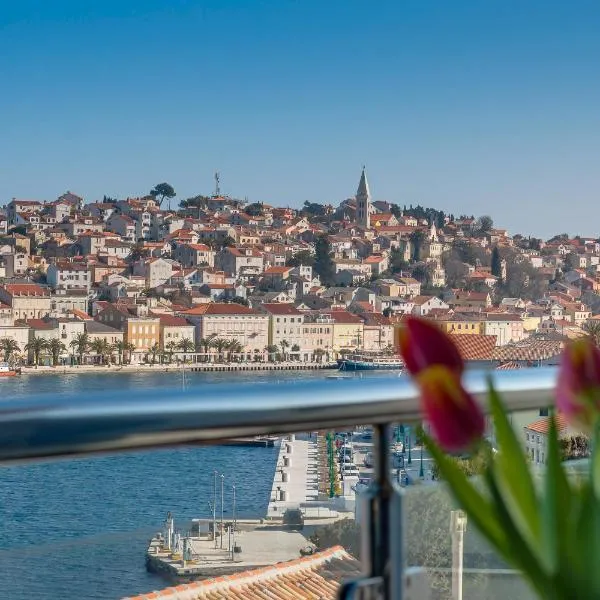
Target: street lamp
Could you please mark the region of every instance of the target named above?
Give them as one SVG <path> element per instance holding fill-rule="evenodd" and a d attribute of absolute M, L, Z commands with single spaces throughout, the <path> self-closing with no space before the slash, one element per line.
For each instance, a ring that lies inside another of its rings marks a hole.
<path fill-rule="evenodd" d="M 213 497 L 213 501 L 212 505 L 213 511 L 213 536 L 215 544 L 215 550 L 217 547 L 217 539 L 216 514 L 217 492 L 217 477 L 218 473 L 217 470 L 214 470 L 214 476 Z"/>
<path fill-rule="evenodd" d="M 224 474 L 221 474 L 221 515 L 220 530 L 221 534 L 220 539 L 220 547 L 222 550 L 223 546 L 223 534 L 224 530 L 223 526 L 224 506 Z"/>
<path fill-rule="evenodd" d="M 411 431 L 409 427 L 407 425 L 407 429 L 408 447 L 408 461 L 407 461 L 409 465 L 412 464 L 411 445 Z"/>
<path fill-rule="evenodd" d="M 420 457 L 420 461 L 419 478 L 424 479 L 423 457 L 423 443 L 421 440 Z"/>
<path fill-rule="evenodd" d="M 405 429 L 403 424 L 400 424 L 399 429 L 399 435 L 401 439 L 405 442 L 406 441 L 405 436 Z M 406 444 L 404 443 L 402 445 L 402 454 L 404 457 L 405 453 Z"/>

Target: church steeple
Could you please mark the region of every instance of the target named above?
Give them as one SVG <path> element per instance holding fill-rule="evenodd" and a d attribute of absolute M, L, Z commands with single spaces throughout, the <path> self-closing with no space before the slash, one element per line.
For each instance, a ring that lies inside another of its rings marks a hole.
<path fill-rule="evenodd" d="M 371 198 L 365 167 L 363 167 L 362 172 L 357 191 L 356 198 L 356 223 L 367 230 L 370 226 Z"/>

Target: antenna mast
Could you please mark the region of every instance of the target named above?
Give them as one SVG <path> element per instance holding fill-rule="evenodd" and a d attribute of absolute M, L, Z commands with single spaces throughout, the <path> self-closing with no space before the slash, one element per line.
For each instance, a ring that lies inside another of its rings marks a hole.
<path fill-rule="evenodd" d="M 215 197 L 219 197 L 220 195 L 220 177 L 219 172 L 215 172 L 214 178 L 215 180 Z"/>

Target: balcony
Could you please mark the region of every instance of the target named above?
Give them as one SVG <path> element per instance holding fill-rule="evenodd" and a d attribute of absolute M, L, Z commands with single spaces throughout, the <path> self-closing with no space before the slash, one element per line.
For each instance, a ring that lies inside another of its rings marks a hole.
<path fill-rule="evenodd" d="M 107 533 L 122 531 L 132 510 L 157 510 L 162 515 L 177 508 L 166 503 L 171 485 L 190 487 L 184 509 L 201 520 L 192 522 L 190 537 L 170 537 L 167 549 L 164 535 L 157 537 L 156 556 L 163 552 L 167 563 L 193 570 L 198 563 L 193 528 L 212 530 L 216 547 L 201 551 L 205 560 L 212 553 L 242 566 L 245 552 L 255 541 L 239 515 L 239 534 L 234 507 L 226 510 L 230 528 L 219 525 L 220 485 L 227 486 L 226 503 L 230 505 L 231 480 L 213 480 L 213 467 L 222 465 L 196 461 L 192 453 L 179 454 L 177 473 L 161 471 L 166 449 L 206 447 L 215 461 L 221 460 L 221 444 L 255 436 L 284 436 L 281 447 L 264 451 L 279 453 L 271 482 L 266 524 L 285 524 L 284 512 L 297 506 L 291 496 L 299 479 L 314 487 L 314 504 L 302 506 L 306 520 L 323 518 L 325 511 L 353 512 L 341 540 L 332 540 L 330 549 L 317 548 L 317 554 L 303 558 L 281 542 L 297 534 L 288 532 L 270 547 L 271 562 L 298 560 L 273 567 L 265 567 L 265 557 L 246 583 L 261 588 L 267 597 L 277 598 L 277 581 L 299 593 L 317 584 L 323 598 L 383 598 L 410 600 L 449 598 L 533 598 L 517 574 L 499 562 L 461 519 L 439 484 L 427 481 L 430 464 L 426 456 L 422 482 L 415 466 L 414 484 L 403 487 L 392 455 L 401 423 L 408 433 L 402 435 L 403 463 L 423 461 L 423 454 L 414 437 L 414 425 L 420 421 L 419 405 L 415 390 L 407 378 L 387 377 L 324 379 L 285 383 L 220 384 L 200 389 L 144 391 L 112 394 L 100 392 L 82 397 L 64 396 L 3 400 L 0 416 L 0 460 L 7 466 L 4 505 L 9 508 L 14 497 L 39 508 L 40 519 L 52 519 L 52 507 L 45 506 L 49 486 L 68 486 L 62 459 L 73 460 L 98 455 L 96 461 L 75 462 L 88 470 L 122 452 L 137 470 L 143 460 L 153 465 L 122 485 L 140 485 L 143 477 L 155 477 L 165 492 L 144 499 L 140 506 L 125 510 L 117 497 L 102 498 L 102 486 L 76 490 L 76 497 L 64 497 L 64 502 L 76 505 L 74 522 L 53 524 L 56 536 L 66 539 L 45 544 L 41 538 L 33 548 L 10 543 L 0 556 L 0 574 L 6 582 L 17 572 L 19 589 L 26 590 L 30 597 L 47 597 L 29 567 L 38 561 L 52 564 L 66 586 L 61 597 L 106 597 L 97 573 L 75 586 L 74 578 L 65 575 L 73 565 L 61 562 L 61 548 L 73 537 L 81 553 L 87 553 L 82 524 L 88 517 L 85 506 L 99 498 L 113 510 L 114 522 L 106 524 Z M 335 489 L 328 461 L 333 441 L 325 432 L 358 428 L 372 426 L 361 435 L 369 441 L 355 444 L 365 457 L 367 444 L 372 444 L 370 484 L 356 496 Z M 550 404 L 556 373 L 548 367 L 492 374 L 519 426 L 518 412 L 543 408 Z M 35 463 L 52 461 L 52 479 L 36 471 L 37 494 L 20 496 L 21 469 L 42 468 Z M 201 586 L 190 584 L 163 596 L 170 599 L 217 597 L 202 594 Z M 195 470 L 210 490 L 210 506 L 200 505 L 195 497 Z M 482 398 L 485 387 L 485 373 L 470 372 L 467 378 L 468 388 Z M 155 578 L 141 590 L 131 584 L 120 596 L 130 596 L 171 585 Z M 147 546 L 136 546 L 133 564 L 140 570 Z M 242 495 L 260 484 L 238 485 L 238 509 L 243 506 Z M 237 468 L 243 469 L 251 450 L 239 454 Z M 123 551 L 123 534 L 119 533 L 113 545 Z M 314 525 L 313 534 L 324 535 L 322 526 Z M 235 556 L 236 538 L 243 552 Z M 304 573 L 302 560 L 311 567 Z M 120 481 L 117 469 L 111 476 Z"/>

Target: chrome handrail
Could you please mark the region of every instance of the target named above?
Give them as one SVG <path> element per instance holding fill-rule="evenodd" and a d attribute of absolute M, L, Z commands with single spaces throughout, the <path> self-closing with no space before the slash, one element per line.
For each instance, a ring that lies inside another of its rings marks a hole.
<path fill-rule="evenodd" d="M 283 383 L 225 385 L 217 384 L 184 390 L 167 389 L 133 392 L 101 392 L 79 396 L 39 396 L 35 400 L 17 399 L 0 401 L 0 462 L 8 463 L 26 460 L 53 458 L 185 444 L 214 443 L 236 437 L 320 430 L 358 425 L 416 421 L 421 417 L 416 389 L 407 377 L 328 379 Z M 498 371 L 489 374 L 511 410 L 525 410 L 549 405 L 556 379 L 556 368 L 545 367 L 502 372 Z M 474 370 L 466 375 L 467 388 L 482 399 L 486 388 L 488 373 Z"/>

